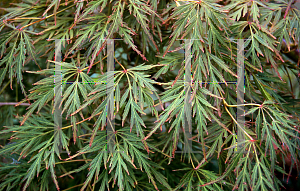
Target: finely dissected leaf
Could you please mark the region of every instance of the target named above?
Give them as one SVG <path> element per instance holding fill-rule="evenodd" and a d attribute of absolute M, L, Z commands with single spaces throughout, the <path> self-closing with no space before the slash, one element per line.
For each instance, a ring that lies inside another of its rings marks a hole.
<path fill-rule="evenodd" d="M 288 190 L 290 184 L 296 189 L 295 171 L 299 170 L 300 142 L 299 133 L 300 93 L 299 66 L 300 12 L 295 1 L 289 0 L 264 1 L 254 0 L 177 0 L 173 1 L 143 0 L 91 0 L 53 0 L 14 0 L 13 2 L 1 1 L 0 22 L 0 190 L 109 190 L 113 191 L 174 190 L 200 191 L 219 190 Z M 61 88 L 61 104 L 56 96 Z M 58 68 L 61 68 L 61 76 L 55 76 Z M 186 49 L 191 44 L 190 56 Z M 113 47 L 109 45 L 113 41 Z"/>

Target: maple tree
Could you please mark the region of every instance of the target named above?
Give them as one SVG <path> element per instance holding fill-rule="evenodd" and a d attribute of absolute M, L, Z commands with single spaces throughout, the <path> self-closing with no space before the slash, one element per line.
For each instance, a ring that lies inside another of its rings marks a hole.
<path fill-rule="evenodd" d="M 176 1 L 138 0 L 51 0 L 23 0 L 4 5 L 1 13 L 0 26 L 0 134 L 1 145 L 0 154 L 0 190 L 193 190 L 279 190 L 284 187 L 284 181 L 278 174 L 290 177 L 291 173 L 299 170 L 299 148 L 300 78 L 299 61 L 300 13 L 293 0 L 180 0 Z M 238 39 L 243 39 L 243 62 L 244 104 L 237 103 L 237 85 L 237 81 L 239 49 Z M 60 68 L 62 96 L 60 107 L 62 128 L 55 128 L 55 83 L 57 68 Z M 108 131 L 108 109 L 113 104 L 114 121 L 112 132 Z M 241 126 L 237 121 L 239 108 L 244 108 L 245 125 Z M 61 44 L 62 61 L 57 60 L 57 38 Z M 114 55 L 110 56 L 108 49 L 110 38 L 114 44 Z M 191 60 L 187 61 L 187 41 L 191 46 Z M 187 142 L 185 136 L 188 128 L 193 134 Z M 113 152 L 108 152 L 108 142 L 113 140 Z M 112 71 L 108 65 L 110 57 L 115 65 Z M 236 139 L 238 131 L 243 137 L 242 141 Z M 186 152 L 188 142 L 193 151 Z M 189 69 L 192 75 L 186 74 Z"/>

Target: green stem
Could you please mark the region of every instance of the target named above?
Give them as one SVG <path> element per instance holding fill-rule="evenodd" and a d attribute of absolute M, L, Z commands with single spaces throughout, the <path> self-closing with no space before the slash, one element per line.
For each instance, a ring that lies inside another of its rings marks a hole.
<path fill-rule="evenodd" d="M 9 84 L 11 82 L 7 82 L 0 92 L 0 96 L 1 94 Z"/>

